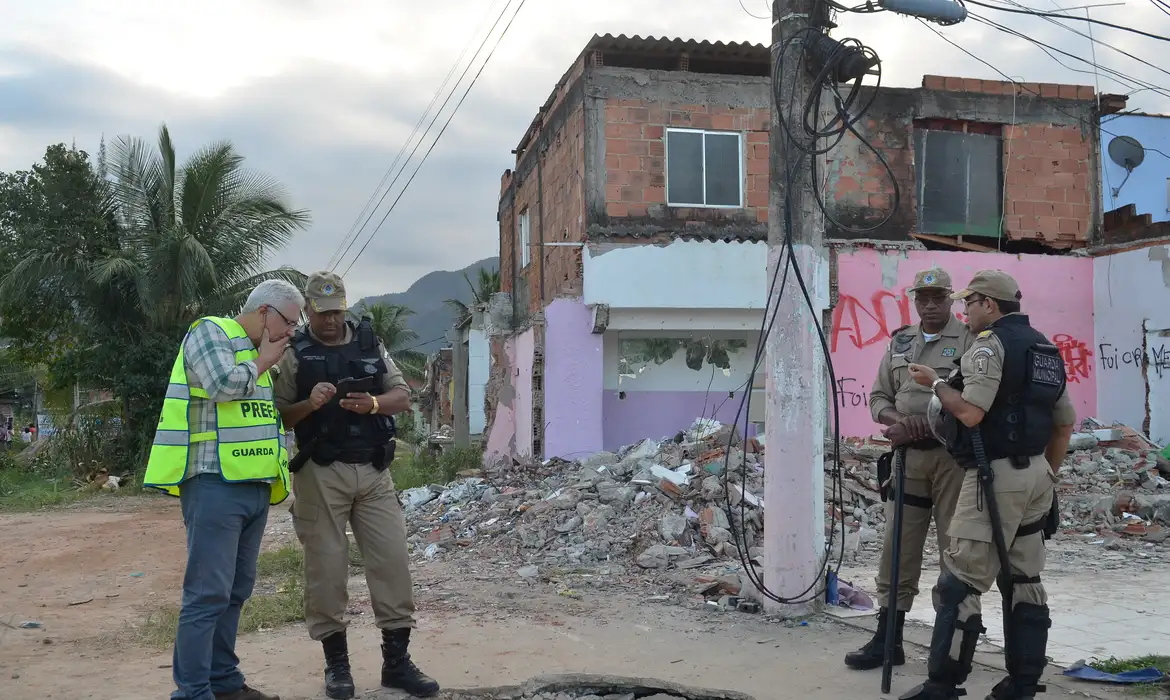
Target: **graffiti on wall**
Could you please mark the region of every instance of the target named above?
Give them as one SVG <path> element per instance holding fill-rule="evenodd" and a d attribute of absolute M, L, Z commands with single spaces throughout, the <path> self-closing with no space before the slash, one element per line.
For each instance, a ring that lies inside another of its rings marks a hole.
<path fill-rule="evenodd" d="M 838 255 L 838 301 L 832 312 L 829 343 L 836 376 L 837 402 L 843 436 L 869 436 L 881 430 L 869 413 L 869 394 L 882 356 L 895 329 L 918 322 L 908 290 L 917 271 L 936 266 L 946 269 L 959 286 L 979 269 L 998 268 L 1010 273 L 1021 283 L 1025 307 L 1033 325 L 1053 341 L 1065 362 L 1070 395 L 1081 417 L 1094 414 L 1096 407 L 1096 378 L 1098 354 L 1104 361 L 1105 350 L 1093 347 L 1092 287 L 1082 281 L 1092 276 L 1092 259 L 958 252 L 916 251 L 891 255 L 868 248 Z M 961 303 L 955 302 L 955 316 L 965 321 Z M 1166 371 L 1170 372 L 1170 351 L 1168 347 Z"/>

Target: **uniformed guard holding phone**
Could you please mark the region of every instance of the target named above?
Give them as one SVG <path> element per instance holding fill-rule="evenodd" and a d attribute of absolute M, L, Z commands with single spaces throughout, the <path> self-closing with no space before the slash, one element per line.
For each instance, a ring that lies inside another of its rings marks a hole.
<path fill-rule="evenodd" d="M 422 697 L 437 695 L 440 686 L 414 665 L 408 652 L 411 629 L 416 625 L 403 513 L 388 468 L 394 456 L 394 415 L 410 409 L 408 384 L 375 335 L 368 317 L 356 325 L 346 321 L 346 300 L 342 279 L 328 271 L 310 275 L 305 291 L 308 326 L 299 331 L 279 364 L 274 387 L 275 402 L 286 428 L 295 430 L 299 454 L 292 464 L 295 501 L 291 509 L 295 530 L 305 552 L 305 621 L 311 638 L 322 643 L 326 663 L 325 682 L 327 697 L 340 700 L 354 697 L 355 689 L 349 661 L 346 628 L 348 561 L 347 521 L 361 552 L 376 622 L 382 633 L 382 685 Z"/>

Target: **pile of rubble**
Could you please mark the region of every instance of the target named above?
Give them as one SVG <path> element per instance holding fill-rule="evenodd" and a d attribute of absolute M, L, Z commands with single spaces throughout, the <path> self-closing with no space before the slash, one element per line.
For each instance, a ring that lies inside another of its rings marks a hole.
<path fill-rule="evenodd" d="M 744 557 L 758 565 L 762 557 L 764 456 L 761 444 L 754 439 L 745 443 L 731 427 L 701 419 L 669 440 L 645 440 L 615 452 L 601 452 L 573 462 L 555 458 L 539 464 L 508 459 L 446 486 L 419 487 L 402 492 L 413 554 L 426 559 L 464 554 L 515 563 L 522 578 L 537 579 L 546 568 L 569 569 L 602 564 L 615 571 L 639 571 L 690 570 L 723 607 L 736 608 L 744 601 L 733 598 L 746 583 L 737 575 Z M 1170 532 L 1170 464 L 1143 438 L 1127 429 L 1116 435 L 1078 434 L 1060 475 L 1063 537 L 1092 538 L 1094 544 L 1158 546 Z M 885 526 L 885 506 L 880 499 L 876 473 L 877 458 L 890 449 L 888 442 L 870 439 L 841 441 L 842 479 L 835 481 L 832 445 L 826 444 L 826 536 L 843 537 L 846 558 L 877 558 Z"/>
<path fill-rule="evenodd" d="M 754 439 L 746 444 L 730 427 L 704 419 L 667 441 L 646 440 L 613 453 L 604 451 L 575 462 L 554 459 L 538 464 L 506 460 L 485 470 L 482 475 L 463 479 L 445 487 L 429 486 L 402 492 L 413 551 L 429 559 L 459 550 L 483 554 L 485 549 L 527 562 L 519 575 L 536 578 L 541 566 L 564 567 L 630 560 L 642 569 L 698 568 L 720 559 L 740 560 L 740 547 L 746 544 L 748 556 L 759 556 L 763 527 L 763 474 L 761 446 Z"/>
<path fill-rule="evenodd" d="M 1088 420 L 1084 431 L 1074 435 L 1068 455 L 1059 472 L 1058 490 L 1061 504 L 1061 529 L 1065 534 L 1094 533 L 1109 538 L 1118 537 L 1156 543 L 1165 542 L 1170 534 L 1170 461 L 1160 455 L 1156 447 L 1137 432 L 1122 426 L 1103 427 Z M 879 456 L 891 449 L 887 440 L 872 438 L 864 440 L 843 440 L 841 453 L 842 475 L 839 509 L 829 513 L 839 521 L 843 516 L 847 529 L 847 551 L 857 552 L 859 545 L 878 542 L 885 525 L 886 513 L 880 498 L 876 463 Z M 828 476 L 825 482 L 826 504 L 838 503 Z M 831 444 L 826 444 L 826 471 L 831 471 Z"/>

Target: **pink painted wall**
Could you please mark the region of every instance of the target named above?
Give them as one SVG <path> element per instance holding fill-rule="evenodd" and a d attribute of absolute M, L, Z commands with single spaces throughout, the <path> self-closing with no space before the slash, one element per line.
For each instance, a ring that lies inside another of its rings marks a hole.
<path fill-rule="evenodd" d="M 912 301 L 905 292 L 917 271 L 938 265 L 950 273 L 957 289 L 962 287 L 978 269 L 1002 269 L 1015 277 L 1021 286 L 1023 311 L 1031 317 L 1032 324 L 1061 348 L 1069 378 L 1069 390 L 1080 419 L 1095 414 L 1097 369 L 1092 358 L 1094 337 L 1093 298 L 1093 263 L 1091 258 L 934 251 L 886 252 L 861 249 L 838 252 L 839 301 L 833 311 L 830 343 L 839 390 L 838 402 L 843 436 L 865 436 L 875 434 L 880 427 L 870 419 L 867 397 L 892 331 L 904 325 L 917 322 Z M 955 312 L 962 317 L 962 304 L 956 303 Z"/>
<path fill-rule="evenodd" d="M 602 397 L 603 375 L 603 335 L 592 333 L 592 310 L 578 299 L 556 299 L 545 308 L 545 365 L 544 418 L 546 422 L 544 433 L 544 456 L 574 459 L 597 452 L 603 443 Z"/>
<path fill-rule="evenodd" d="M 507 339 L 504 348 L 510 370 L 508 382 L 511 386 L 511 400 L 500 400 L 497 404 L 495 414 L 485 446 L 485 464 L 500 455 L 532 455 L 532 371 L 534 340 L 534 332 L 530 329 L 520 335 Z"/>

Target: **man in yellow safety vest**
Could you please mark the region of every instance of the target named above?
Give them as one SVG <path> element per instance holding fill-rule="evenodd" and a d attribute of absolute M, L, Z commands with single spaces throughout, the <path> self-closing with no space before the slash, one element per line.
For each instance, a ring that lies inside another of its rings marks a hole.
<path fill-rule="evenodd" d="M 246 685 L 234 650 L 241 607 L 250 596 L 255 582 L 257 559 L 270 505 L 284 501 L 289 494 L 288 461 L 268 370 L 278 363 L 295 329 L 305 301 L 297 288 L 284 280 L 268 280 L 256 286 L 236 318 L 205 317 L 194 322 L 183 341 L 174 364 L 143 484 L 179 497 L 187 535 L 188 556 L 172 668 L 176 688 L 171 700 L 280 700 Z"/>

